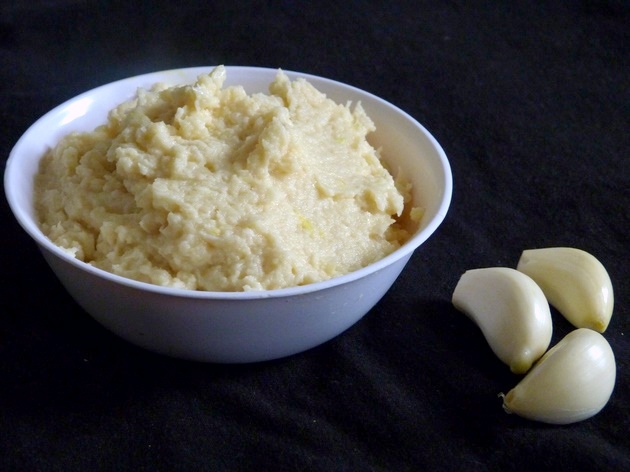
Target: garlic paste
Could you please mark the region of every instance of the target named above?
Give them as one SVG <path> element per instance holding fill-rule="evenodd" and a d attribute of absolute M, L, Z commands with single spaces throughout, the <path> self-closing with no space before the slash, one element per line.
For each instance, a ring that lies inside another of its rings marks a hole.
<path fill-rule="evenodd" d="M 366 138 L 376 128 L 359 104 L 336 104 L 303 79 L 290 80 L 280 69 L 267 94 L 247 94 L 241 86 L 224 86 L 227 70 L 221 65 L 208 74 L 200 75 L 194 84 L 170 87 L 159 83 L 110 111 L 107 123 L 90 132 L 69 134 L 43 157 L 35 183 L 36 210 L 42 230 L 56 244 L 80 260 L 121 276 L 154 284 L 195 290 L 218 291 L 269 290 L 307 284 L 349 273 L 377 261 L 398 248 L 410 235 L 397 221 L 409 199 L 409 186 L 396 182 Z"/>

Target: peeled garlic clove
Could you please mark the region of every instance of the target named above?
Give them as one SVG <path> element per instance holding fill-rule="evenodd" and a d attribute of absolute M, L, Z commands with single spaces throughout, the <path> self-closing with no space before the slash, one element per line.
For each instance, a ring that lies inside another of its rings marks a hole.
<path fill-rule="evenodd" d="M 552 333 L 552 323 L 549 305 L 542 291 L 532 279 L 515 269 L 500 267 L 491 267 L 466 271 L 461 277 L 453 293 L 452 300 L 453 305 L 472 319 L 481 330 L 491 348 L 500 360 L 507 364 L 514 373 L 525 373 L 531 368 L 532 364 L 544 354 L 550 344 Z"/>
<path fill-rule="evenodd" d="M 611 280 L 605 268 L 594 256 L 580 249 L 565 247 L 556 247 L 527 250 L 523 251 L 516 269 L 530 276 L 542 289 L 549 302 L 553 306 L 571 323 L 578 328 L 590 328 L 602 333 L 606 330 L 613 312 L 614 298 Z"/>
<path fill-rule="evenodd" d="M 507 413 L 514 413 L 528 419 L 554 424 L 569 424 L 590 418 L 599 412 L 607 403 L 612 393 L 616 378 L 616 366 L 613 352 L 609 344 L 603 336 L 597 332 L 586 328 L 580 328 L 571 332 L 547 352 L 521 381 L 503 397 L 503 407 Z"/>

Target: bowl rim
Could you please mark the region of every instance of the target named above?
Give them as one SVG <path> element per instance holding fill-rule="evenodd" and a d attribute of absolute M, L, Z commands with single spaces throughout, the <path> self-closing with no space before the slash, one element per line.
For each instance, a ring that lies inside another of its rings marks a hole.
<path fill-rule="evenodd" d="M 444 190 L 435 215 L 424 228 L 417 232 L 398 248 L 386 256 L 364 267 L 347 274 L 304 285 L 270 290 L 235 291 L 231 292 L 194 290 L 157 285 L 132 279 L 109 272 L 77 259 L 53 243 L 38 227 L 33 219 L 23 214 L 13 195 L 15 185 L 12 178 L 21 145 L 38 124 L 72 104 L 103 89 L 156 76 L 171 74 L 190 74 L 207 72 L 217 66 L 197 66 L 154 71 L 116 80 L 85 91 L 63 102 L 42 115 L 25 130 L 11 150 L 5 166 L 4 177 L 5 194 L 11 211 L 21 227 L 37 244 L 41 250 L 46 250 L 63 261 L 109 282 L 122 285 L 136 290 L 177 297 L 195 299 L 230 300 L 250 300 L 296 296 L 328 289 L 355 281 L 375 273 L 412 253 L 436 231 L 445 218 L 451 203 L 453 188 L 452 173 L 449 161 L 441 145 L 425 127 L 409 114 L 395 105 L 367 91 L 336 80 L 312 74 L 276 68 L 250 66 L 224 65 L 229 75 L 229 71 L 276 73 L 281 70 L 294 80 L 299 77 L 308 80 L 312 79 L 362 95 L 399 114 L 419 129 L 437 153 L 443 177 L 438 187 Z"/>

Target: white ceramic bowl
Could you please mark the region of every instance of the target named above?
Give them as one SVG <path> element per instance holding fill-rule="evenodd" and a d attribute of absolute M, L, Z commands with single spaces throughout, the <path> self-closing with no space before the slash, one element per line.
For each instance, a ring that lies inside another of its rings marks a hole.
<path fill-rule="evenodd" d="M 424 206 L 426 212 L 420 228 L 406 244 L 382 260 L 348 275 L 305 286 L 270 291 L 231 293 L 191 291 L 162 287 L 127 279 L 95 268 L 70 256 L 53 244 L 38 228 L 33 209 L 33 181 L 41 156 L 63 136 L 72 131 L 89 131 L 105 121 L 108 110 L 134 95 L 138 87 L 148 87 L 157 82 L 177 84 L 193 82 L 199 74 L 208 72 L 214 67 L 199 67 L 152 73 L 121 80 L 84 93 L 55 108 L 33 124 L 18 141 L 10 154 L 5 171 L 5 192 L 11 208 L 18 222 L 37 244 L 51 268 L 74 299 L 93 317 L 105 327 L 130 342 L 153 351 L 180 358 L 209 362 L 238 363 L 268 360 L 294 354 L 316 346 L 338 335 L 361 319 L 383 296 L 401 272 L 414 251 L 439 227 L 447 212 L 452 194 L 452 179 L 448 160 L 438 142 L 413 118 L 393 105 L 371 94 L 341 83 L 315 76 L 285 71 L 290 78 L 303 77 L 334 100 L 341 103 L 360 101 L 378 129 L 370 139 L 374 146 L 382 146 L 384 158 L 394 170 L 400 168 L 412 182 L 414 204 Z M 274 80 L 277 70 L 251 67 L 227 67 L 227 84 L 241 84 L 249 92 L 268 92 L 268 85 Z"/>

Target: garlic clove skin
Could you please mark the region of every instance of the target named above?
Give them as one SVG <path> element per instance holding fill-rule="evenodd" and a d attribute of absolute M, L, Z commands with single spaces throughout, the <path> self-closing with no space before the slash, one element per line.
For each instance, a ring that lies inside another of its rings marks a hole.
<path fill-rule="evenodd" d="M 552 322 L 549 305 L 542 291 L 530 277 L 514 269 L 502 267 L 490 267 L 466 271 L 460 278 L 452 296 L 452 302 L 455 307 L 472 319 L 481 330 L 487 342 L 497 357 L 510 367 L 511 371 L 518 374 L 526 373 L 535 362 L 545 353 L 551 341 L 552 333 Z"/>
<path fill-rule="evenodd" d="M 616 381 L 616 366 L 613 351 L 606 339 L 598 332 L 585 328 L 580 328 L 571 332 L 547 352 L 519 383 L 503 397 L 503 407 L 505 411 L 532 420 L 552 424 L 569 424 L 587 419 L 600 412 L 610 399 Z"/>
<path fill-rule="evenodd" d="M 589 253 L 579 249 L 567 247 L 553 247 L 527 250 L 523 251 L 517 266 L 518 270 L 530 276 L 542 289 L 549 302 L 553 306 L 572 324 L 578 328 L 589 328 L 602 333 L 607 329 L 613 312 L 614 298 L 611 280 L 608 273 L 599 260 Z"/>

